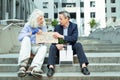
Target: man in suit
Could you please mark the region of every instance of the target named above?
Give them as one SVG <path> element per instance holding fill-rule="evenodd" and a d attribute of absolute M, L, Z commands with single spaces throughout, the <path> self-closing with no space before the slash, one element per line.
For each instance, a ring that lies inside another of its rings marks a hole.
<path fill-rule="evenodd" d="M 90 73 L 87 67 L 87 66 L 89 63 L 83 50 L 82 45 L 81 43 L 77 43 L 78 35 L 78 31 L 77 24 L 73 23 L 69 21 L 70 19 L 70 14 L 66 11 L 61 11 L 60 13 L 59 11 L 59 16 L 60 24 L 55 27 L 54 32 L 55 32 L 54 37 L 60 39 L 58 38 L 62 38 L 63 40 L 71 45 L 72 45 L 73 54 L 77 54 L 81 69 L 81 72 L 85 75 L 89 75 Z M 59 50 L 62 50 L 64 46 L 63 44 L 52 44 L 50 47 L 49 51 L 48 64 L 47 66 L 48 68 L 47 76 L 50 77 L 52 77 L 55 72 L 55 66 L 56 56 L 60 55 L 59 54 Z"/>

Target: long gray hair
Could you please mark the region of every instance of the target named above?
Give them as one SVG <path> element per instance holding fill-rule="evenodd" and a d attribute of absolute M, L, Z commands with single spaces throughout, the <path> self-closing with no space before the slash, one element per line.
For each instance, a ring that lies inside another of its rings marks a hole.
<path fill-rule="evenodd" d="M 41 25 L 38 25 L 37 18 L 41 16 L 44 16 L 44 12 L 38 9 L 35 9 L 31 14 L 28 19 L 28 23 L 32 26 L 31 27 L 35 28 L 39 26 Z M 45 21 L 44 20 L 44 22 L 45 22 Z"/>

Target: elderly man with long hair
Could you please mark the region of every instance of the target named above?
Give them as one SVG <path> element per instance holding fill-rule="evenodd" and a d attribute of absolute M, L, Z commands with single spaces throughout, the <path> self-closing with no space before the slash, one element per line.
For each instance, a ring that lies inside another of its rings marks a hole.
<path fill-rule="evenodd" d="M 19 77 L 23 77 L 27 74 L 25 73 L 36 74 L 41 74 L 42 72 L 41 68 L 45 57 L 46 55 L 47 47 L 43 44 L 37 44 L 36 46 L 36 39 L 35 34 L 41 34 L 42 32 L 46 32 L 47 30 L 45 26 L 44 25 L 44 13 L 40 10 L 39 9 L 35 9 L 32 13 L 28 19 L 28 20 L 27 24 L 26 22 L 23 28 L 19 34 L 18 39 L 21 43 L 21 46 L 19 54 L 18 62 L 19 68 L 18 75 Z M 27 70 L 28 62 L 30 58 L 31 53 L 35 55 L 28 69 Z"/>

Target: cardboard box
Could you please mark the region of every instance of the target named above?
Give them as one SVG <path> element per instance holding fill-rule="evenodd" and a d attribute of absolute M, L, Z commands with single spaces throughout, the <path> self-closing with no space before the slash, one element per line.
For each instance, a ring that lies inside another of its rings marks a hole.
<path fill-rule="evenodd" d="M 36 34 L 36 42 L 37 44 L 42 43 L 58 43 L 58 39 L 55 39 L 53 36 L 54 32 L 42 32 L 42 34 Z"/>

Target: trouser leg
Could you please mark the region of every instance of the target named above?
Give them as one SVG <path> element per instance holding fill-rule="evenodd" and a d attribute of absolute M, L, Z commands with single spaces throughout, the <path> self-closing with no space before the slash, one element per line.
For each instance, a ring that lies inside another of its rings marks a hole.
<path fill-rule="evenodd" d="M 56 57 L 57 55 L 58 57 L 59 52 L 56 46 L 55 45 L 51 45 L 49 51 L 48 63 L 48 67 L 50 65 L 55 65 Z"/>
<path fill-rule="evenodd" d="M 47 47 L 45 45 L 41 45 L 38 49 L 36 53 L 34 58 L 33 59 L 32 63 L 31 63 L 30 67 L 34 67 L 35 66 L 40 68 L 40 70 L 44 61 L 45 55 L 46 57 Z"/>
<path fill-rule="evenodd" d="M 24 37 L 24 38 L 21 43 L 21 46 L 19 54 L 18 63 L 19 66 L 25 66 L 26 67 L 28 63 L 28 61 L 30 57 L 31 49 L 31 45 L 30 38 L 28 37 Z"/>
<path fill-rule="evenodd" d="M 73 51 L 77 54 L 78 58 L 79 61 L 81 65 L 82 65 L 84 62 L 87 66 L 89 62 L 88 61 L 83 49 L 82 44 L 78 43 L 77 43 L 73 45 Z"/>

